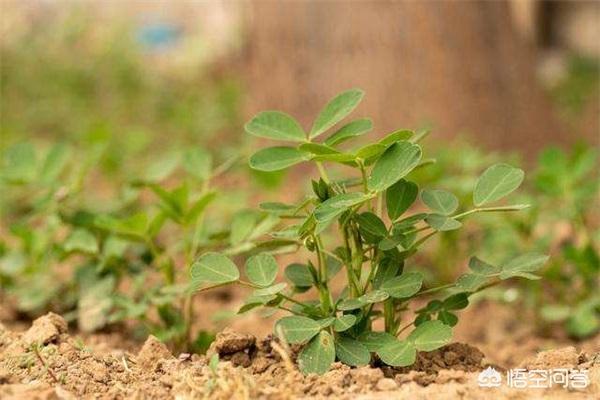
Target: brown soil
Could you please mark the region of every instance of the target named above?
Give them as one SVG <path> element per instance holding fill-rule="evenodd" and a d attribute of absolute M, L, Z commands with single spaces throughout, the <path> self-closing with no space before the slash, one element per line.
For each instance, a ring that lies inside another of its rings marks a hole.
<path fill-rule="evenodd" d="M 600 354 L 581 352 L 572 347 L 544 352 L 532 357 L 523 357 L 518 364 L 493 366 L 499 370 L 519 367 L 533 369 L 564 368 L 589 368 L 592 384 L 583 391 L 568 391 L 562 388 L 538 389 L 480 388 L 477 384 L 477 374 L 490 363 L 481 351 L 469 345 L 454 343 L 432 352 L 419 354 L 417 362 L 410 368 L 371 367 L 351 368 L 338 363 L 324 376 L 303 376 L 293 365 L 297 348 L 288 348 L 269 336 L 259 341 L 251 335 L 227 329 L 220 333 L 206 356 L 183 354 L 175 356 L 152 335 L 137 351 L 131 352 L 117 347 L 96 349 L 76 338 L 69 335 L 65 322 L 60 316 L 50 313 L 34 321 L 30 328 L 23 332 L 15 332 L 0 325 L 0 399 L 20 399 L 25 398 L 56 399 L 92 398 L 97 399 L 148 398 L 275 399 L 310 398 L 371 399 L 403 398 L 468 399 L 492 398 L 497 399 L 600 399 Z M 210 368 L 207 359 L 216 352 L 221 360 L 216 370 Z"/>

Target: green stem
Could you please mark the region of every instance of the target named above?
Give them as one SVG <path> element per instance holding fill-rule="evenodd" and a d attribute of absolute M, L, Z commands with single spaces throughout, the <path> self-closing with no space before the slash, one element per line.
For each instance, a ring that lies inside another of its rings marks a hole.
<path fill-rule="evenodd" d="M 325 183 L 329 184 L 330 182 L 328 175 L 323 166 L 321 162 L 316 162 L 317 167 L 322 178 Z"/>

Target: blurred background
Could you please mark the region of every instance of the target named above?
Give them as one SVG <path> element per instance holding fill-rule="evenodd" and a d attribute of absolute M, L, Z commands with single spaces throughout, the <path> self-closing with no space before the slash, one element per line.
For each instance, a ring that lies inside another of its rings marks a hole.
<path fill-rule="evenodd" d="M 215 151 L 227 151 L 224 147 L 238 145 L 243 136 L 241 126 L 257 110 L 277 108 L 296 116 L 306 125 L 328 97 L 348 87 L 360 87 L 368 92 L 360 112 L 373 118 L 378 134 L 400 127 L 431 126 L 435 138 L 467 137 L 472 143 L 494 149 L 517 150 L 529 157 L 548 144 L 570 145 L 581 139 L 599 143 L 599 110 L 600 4 L 594 1 L 554 2 L 523 0 L 485 2 L 343 1 L 124 1 L 1 1 L 1 121 L 2 147 L 23 137 L 87 141 L 112 139 L 122 150 L 105 161 L 106 169 L 124 161 L 118 157 L 138 152 L 148 158 L 147 148 L 193 142 L 218 145 Z"/>

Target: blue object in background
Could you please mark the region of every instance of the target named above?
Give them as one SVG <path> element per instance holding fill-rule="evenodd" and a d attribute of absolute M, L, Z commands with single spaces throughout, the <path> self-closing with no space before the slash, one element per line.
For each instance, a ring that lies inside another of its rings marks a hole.
<path fill-rule="evenodd" d="M 178 42 L 181 37 L 181 29 L 177 26 L 169 23 L 161 22 L 156 23 L 148 23 L 138 29 L 137 36 L 138 41 L 146 50 L 155 51 L 161 51 L 166 50 L 174 46 Z"/>

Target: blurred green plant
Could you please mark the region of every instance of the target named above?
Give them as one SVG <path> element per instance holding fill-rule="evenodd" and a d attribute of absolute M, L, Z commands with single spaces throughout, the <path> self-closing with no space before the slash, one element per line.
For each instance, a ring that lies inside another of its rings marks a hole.
<path fill-rule="evenodd" d="M 550 251 L 551 257 L 547 267 L 540 272 L 544 278 L 541 282 L 529 282 L 522 286 L 522 300 L 528 303 L 536 318 L 538 328 L 545 333 L 556 332 L 554 328 L 558 322 L 568 334 L 577 338 L 587 337 L 600 331 L 600 307 L 597 289 L 600 285 L 600 218 L 598 210 L 600 191 L 598 152 L 591 146 L 581 143 L 574 146 L 569 152 L 553 147 L 548 148 L 541 153 L 531 179 L 525 182 L 524 190 L 517 197 L 518 201 L 535 204 L 527 212 L 500 216 L 486 215 L 479 220 L 468 233 L 470 240 L 463 243 L 465 247 L 459 248 L 453 231 L 440 235 L 439 240 L 425 250 L 424 262 L 432 267 L 429 279 L 443 283 L 451 282 L 456 276 L 455 266 L 459 264 L 464 254 L 478 249 L 487 258 L 493 259 L 494 255 L 515 251 L 524 244 L 538 251 Z M 477 178 L 478 173 L 489 161 L 494 162 L 507 156 L 495 153 L 491 159 L 485 159 L 479 150 L 467 145 L 443 147 L 436 154 L 436 164 L 416 172 L 420 178 L 433 184 L 452 189 L 461 200 L 469 196 L 469 187 Z M 457 179 L 449 179 L 441 173 L 445 170 L 457 172 Z M 512 163 L 519 163 L 517 158 Z"/>
<path fill-rule="evenodd" d="M 339 145 L 370 131 L 373 125 L 369 119 L 358 119 L 344 125 L 321 142 L 314 140 L 336 125 L 353 111 L 363 97 L 363 91 L 354 89 L 338 94 L 322 110 L 307 133 L 292 116 L 276 111 L 261 112 L 246 124 L 246 131 L 255 136 L 296 144 L 264 148 L 250 157 L 250 167 L 263 171 L 277 171 L 308 161 L 314 162 L 320 174 L 320 180 L 312 181 L 313 193 L 298 204 L 262 203 L 261 209 L 292 223 L 271 232 L 263 247 L 304 249 L 313 256 L 305 263 L 292 263 L 285 268 L 286 282 L 276 283 L 279 267 L 269 249 L 258 251 L 245 262 L 246 280 L 241 279 L 238 266 L 222 252 L 206 252 L 191 266 L 191 280 L 202 291 L 235 283 L 254 289 L 239 313 L 259 307 L 285 310 L 293 315 L 278 320 L 274 332 L 289 343 L 305 345 L 298 356 L 298 366 L 303 373 L 325 373 L 336 359 L 352 367 L 371 363 L 373 352 L 385 365 L 406 366 L 415 363 L 417 351 L 431 351 L 448 343 L 452 335 L 451 327 L 459 321 L 455 312 L 468 306 L 470 295 L 514 277 L 538 279 L 533 273 L 549 258 L 535 252 L 511 258 L 495 266 L 473 256 L 469 262 L 470 272 L 461 276 L 455 283 L 423 289 L 423 276 L 419 271 L 405 269 L 411 258 L 427 240 L 440 232 L 453 231 L 462 227 L 462 219 L 478 213 L 519 211 L 528 205 L 493 205 L 517 189 L 524 178 L 524 171 L 503 163 L 495 164 L 485 170 L 475 183 L 471 196 L 473 207 L 458 213 L 459 199 L 450 192 L 438 189 L 419 190 L 417 184 L 407 178 L 413 170 L 429 166 L 430 160 L 422 159 L 422 149 L 417 143 L 428 133 L 398 130 L 377 141 L 353 150 L 343 150 Z M 415 297 L 450 291 L 441 299 L 433 299 L 411 317 L 404 316 Z M 352 168 L 353 174 L 344 174 L 342 180 L 332 180 L 323 163 L 332 163 Z M 346 272 L 343 291 L 335 296 L 331 289 L 331 281 L 342 268 Z M 430 211 L 405 215 L 420 195 L 421 201 Z M 311 289 L 316 291 L 318 300 L 302 300 L 296 296 Z M 326 231 L 337 222 L 339 230 L 331 237 L 325 238 Z M 384 331 L 377 331 L 372 324 L 383 318 Z M 397 337 L 412 327 L 411 331 L 403 340 Z M 232 226 L 232 236 L 240 232 L 240 227 Z M 340 239 L 326 247 L 326 240 Z"/>
<path fill-rule="evenodd" d="M 89 178 L 107 146 L 97 146 L 80 155 L 84 161 L 76 159 L 77 150 L 65 144 L 57 144 L 41 155 L 31 143 L 21 142 L 4 150 L 0 186 L 7 195 L 2 202 L 2 216 L 10 232 L 3 232 L 3 244 L 0 256 L 0 281 L 3 291 L 16 300 L 17 310 L 34 315 L 49 310 L 57 311 L 76 321 L 81 331 L 94 331 L 108 324 L 131 320 L 138 322 L 160 338 L 179 347 L 194 350 L 205 348 L 208 337 L 206 332 L 200 332 L 196 339 L 191 336 L 191 325 L 194 320 L 193 293 L 187 279 L 187 265 L 202 251 L 238 246 L 243 248 L 249 238 L 238 235 L 231 239 L 227 230 L 219 230 L 214 218 L 209 222 L 213 229 L 208 229 L 204 223 L 207 208 L 218 194 L 211 184 L 231 168 L 237 158 L 230 159 L 215 167 L 211 154 L 199 148 L 183 150 L 166 165 L 161 159 L 148 174 L 131 182 L 121 197 L 108 202 L 110 206 L 97 210 L 86 205 L 83 195 L 92 183 Z M 155 198 L 150 202 L 141 200 L 149 190 Z M 173 182 L 172 177 L 177 170 L 183 178 Z M 253 225 L 248 224 L 248 235 L 252 235 Z M 258 214 L 254 221 L 258 223 L 262 221 Z"/>

